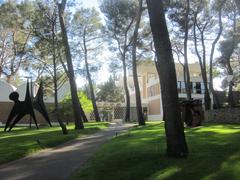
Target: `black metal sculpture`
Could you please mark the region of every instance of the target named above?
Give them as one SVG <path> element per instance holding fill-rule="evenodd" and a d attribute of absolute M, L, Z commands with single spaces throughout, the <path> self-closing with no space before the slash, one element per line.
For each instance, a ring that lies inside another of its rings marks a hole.
<path fill-rule="evenodd" d="M 35 123 L 37 128 L 38 128 L 38 126 L 36 120 L 35 113 L 34 113 L 32 101 L 30 96 L 29 87 L 29 82 L 27 82 L 27 86 L 25 100 L 23 101 L 19 101 L 19 94 L 16 92 L 14 92 L 10 93 L 9 98 L 10 100 L 14 101 L 14 105 L 8 117 L 8 119 L 6 123 L 4 131 L 6 131 L 9 126 L 8 132 L 12 130 L 11 129 L 16 125 L 14 124 L 18 123 L 25 115 L 29 114 L 33 119 Z M 13 122 L 10 126 L 10 124 L 13 119 L 15 120 Z"/>
<path fill-rule="evenodd" d="M 51 127 L 51 125 L 45 106 L 43 100 L 43 90 L 42 83 L 41 83 L 36 96 L 33 100 L 33 103 L 32 100 L 29 90 L 29 82 L 27 81 L 26 93 L 25 100 L 23 101 L 19 101 L 19 95 L 17 92 L 13 92 L 9 95 L 9 99 L 13 101 L 14 101 L 14 105 L 8 117 L 5 127 L 4 131 L 6 131 L 8 128 L 8 132 L 11 131 L 11 130 L 24 116 L 28 114 L 32 117 L 37 128 L 38 130 L 38 127 L 34 111 L 33 107 L 34 108 L 40 112 L 49 124 Z M 13 121 L 13 122 L 11 125 L 10 123 Z"/>
<path fill-rule="evenodd" d="M 42 115 L 48 123 L 50 126 L 51 128 L 52 126 L 47 112 L 43 99 L 43 84 L 41 81 L 40 84 L 36 97 L 33 100 L 33 107 L 42 114 Z"/>

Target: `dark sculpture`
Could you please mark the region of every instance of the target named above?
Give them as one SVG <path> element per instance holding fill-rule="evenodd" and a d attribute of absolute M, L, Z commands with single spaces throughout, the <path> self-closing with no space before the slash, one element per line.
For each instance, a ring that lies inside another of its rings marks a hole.
<path fill-rule="evenodd" d="M 33 107 L 42 114 L 42 115 L 48 123 L 50 126 L 51 128 L 52 126 L 47 112 L 43 99 L 43 84 L 41 81 L 40 84 L 36 97 L 33 100 Z"/>
<path fill-rule="evenodd" d="M 27 82 L 26 94 L 25 99 L 24 101 L 19 101 L 19 95 L 17 92 L 13 92 L 9 95 L 9 99 L 13 101 L 14 101 L 14 105 L 8 117 L 8 119 L 6 123 L 4 131 L 6 131 L 8 127 L 8 133 L 25 115 L 29 114 L 33 119 L 38 130 L 38 127 L 34 111 L 33 107 L 34 108 L 40 112 L 49 124 L 51 127 L 51 125 L 45 106 L 43 100 L 43 92 L 42 83 L 41 83 L 36 96 L 33 100 L 33 104 L 32 101 L 32 99 L 30 95 L 29 88 L 29 82 Z M 13 122 L 10 126 L 10 124 L 13 119 L 15 120 Z"/>
<path fill-rule="evenodd" d="M 195 127 L 200 126 L 202 121 L 204 117 L 203 116 L 202 104 L 201 100 L 194 99 L 196 100 L 180 100 L 181 113 L 182 119 L 185 122 L 187 126 L 191 127 Z"/>

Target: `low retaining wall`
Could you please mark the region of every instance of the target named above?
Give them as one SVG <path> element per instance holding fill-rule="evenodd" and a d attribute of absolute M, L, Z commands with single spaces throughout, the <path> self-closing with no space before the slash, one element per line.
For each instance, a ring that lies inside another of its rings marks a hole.
<path fill-rule="evenodd" d="M 14 104 L 13 102 L 0 102 L 0 127 L 1 125 L 6 123 L 8 116 Z M 55 113 L 52 112 L 54 108 L 53 109 L 54 105 L 53 103 L 45 103 L 46 108 L 48 112 L 48 113 L 51 123 L 58 123 L 56 118 Z M 43 125 L 47 125 L 47 123 L 43 116 L 36 110 L 34 110 L 36 118 L 38 124 Z M 67 123 L 69 122 L 73 122 L 73 115 L 67 116 L 62 115 L 64 114 L 60 114 L 60 118 L 61 118 L 63 122 Z M 30 116 L 28 115 L 26 115 L 20 120 L 18 124 L 29 124 L 30 120 Z M 86 113 L 87 118 L 89 121 L 94 120 L 90 118 L 90 113 Z M 33 120 L 32 123 L 34 124 Z"/>
<path fill-rule="evenodd" d="M 9 114 L 12 108 L 14 103 L 12 102 L 0 102 L 0 122 L 3 124 L 5 124 L 7 120 Z M 36 119 L 39 124 L 47 124 L 47 123 L 43 117 L 38 111 L 34 110 L 35 111 Z M 19 124 L 25 124 L 29 123 L 30 117 L 31 116 L 27 115 L 23 117 L 19 122 Z M 56 119 L 53 114 L 49 111 L 48 114 L 49 112 L 49 117 L 51 120 L 52 123 L 52 119 Z M 48 110 L 51 108 L 48 108 L 54 105 L 51 104 L 44 104 L 46 105 Z M 32 123 L 34 124 L 33 120 Z"/>
<path fill-rule="evenodd" d="M 220 109 L 205 111 L 205 122 L 214 122 L 231 123 L 240 123 L 240 108 L 223 108 L 225 109 Z"/>

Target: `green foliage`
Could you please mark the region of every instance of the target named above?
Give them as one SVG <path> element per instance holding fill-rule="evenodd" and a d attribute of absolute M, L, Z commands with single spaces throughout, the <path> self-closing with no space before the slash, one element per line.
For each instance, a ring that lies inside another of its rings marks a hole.
<path fill-rule="evenodd" d="M 0 26 L 0 52 L 1 56 L 0 61 L 0 70 L 1 68 L 0 76 L 4 74 L 7 78 L 9 82 L 13 76 L 17 74 L 21 66 L 28 63 L 28 53 L 31 49 L 30 41 L 32 37 L 31 36 L 31 22 L 34 12 L 34 6 L 32 2 L 26 1 L 19 3 L 14 2 L 16 1 L 7 1 L 0 5 L 0 20 L 1 18 Z"/>
<path fill-rule="evenodd" d="M 88 72 L 89 73 L 93 72 L 97 72 L 100 68 L 102 64 L 98 61 L 98 57 L 102 52 L 102 48 L 103 48 L 102 44 L 104 35 L 102 31 L 103 27 L 101 20 L 100 13 L 94 8 L 78 8 L 80 9 L 76 9 L 76 11 L 71 22 L 71 31 L 74 36 L 73 38 L 71 35 L 72 41 L 71 46 L 73 50 L 73 53 L 77 55 L 74 58 L 79 61 L 80 65 L 83 60 L 85 60 L 85 66 L 83 70 L 79 70 L 78 72 L 85 75 L 85 76 L 89 76 Z"/>
<path fill-rule="evenodd" d="M 227 15 L 228 19 L 228 28 L 226 28 L 225 33 L 223 37 L 224 39 L 220 41 L 218 49 L 219 50 L 221 54 L 216 60 L 216 64 L 224 69 L 225 71 L 224 70 L 225 75 L 233 75 L 233 78 L 232 83 L 233 81 L 235 87 L 237 87 L 237 84 L 239 80 L 239 48 L 240 38 L 239 34 L 240 30 L 239 25 L 239 20 L 238 11 L 236 7 L 232 1 L 227 1 L 226 5 L 225 3 L 224 11 Z M 229 83 L 224 83 L 224 80 L 223 82 L 223 87 L 229 85 Z"/>
<path fill-rule="evenodd" d="M 84 84 L 82 88 L 81 86 L 81 90 L 85 95 L 86 93 L 86 95 L 90 100 L 91 97 L 90 88 L 88 84 L 85 84 L 85 86 Z M 96 86 L 94 83 L 94 93 L 96 89 Z"/>
<path fill-rule="evenodd" d="M 85 29 L 87 33 L 93 33 L 90 35 L 94 35 L 95 32 L 96 34 L 98 30 L 102 28 L 101 20 L 99 12 L 96 9 L 92 8 L 93 9 L 85 8 L 79 8 L 74 15 L 72 22 L 75 27 L 75 28 L 79 27 L 81 29 L 77 29 L 75 30 L 80 33 L 82 33 L 78 35 L 82 35 L 84 30 Z"/>
<path fill-rule="evenodd" d="M 214 67 L 212 71 L 213 77 L 213 78 L 218 77 L 222 74 L 221 73 L 219 69 L 215 68 Z"/>
<path fill-rule="evenodd" d="M 127 28 L 131 22 L 132 21 L 135 19 L 137 11 L 137 1 L 127 0 L 103 0 L 101 4 L 100 8 L 102 12 L 106 17 L 106 25 L 109 31 L 110 31 L 116 35 L 119 36 L 124 36 L 124 34 Z"/>
<path fill-rule="evenodd" d="M 110 50 L 114 51 L 115 53 L 118 49 L 119 53 L 118 55 L 121 59 L 123 55 L 125 59 L 130 59 L 129 54 L 125 54 L 130 50 L 130 47 L 132 40 L 133 31 L 134 23 L 136 19 L 138 5 L 137 1 L 127 0 L 103 0 L 100 6 L 101 11 L 104 15 L 106 17 L 105 22 L 106 20 L 106 27 L 107 33 L 110 38 L 108 38 L 108 41 L 110 45 Z M 112 61 L 111 63 L 113 63 L 112 67 L 116 66 L 118 69 L 119 63 L 120 62 L 116 61 Z"/>
<path fill-rule="evenodd" d="M 169 3 L 166 3 L 164 7 L 168 9 L 167 13 L 168 17 L 171 21 L 172 22 L 174 27 L 172 28 L 178 28 L 177 30 L 181 31 L 182 33 L 185 32 L 185 26 L 186 20 L 188 23 L 188 25 L 189 31 L 193 25 L 194 15 L 194 13 L 202 11 L 204 11 L 206 17 L 208 15 L 207 2 L 204 0 L 192 0 L 189 2 L 190 4 L 188 16 L 188 19 L 186 19 L 187 4 L 187 0 L 183 0 L 181 1 L 169 1 Z"/>
<path fill-rule="evenodd" d="M 225 37 L 228 38 L 220 42 L 219 47 L 219 51 L 221 52 L 221 56 L 217 59 L 217 63 L 218 63 L 223 67 L 227 68 L 227 65 L 231 59 L 229 59 L 233 56 L 234 50 L 236 50 L 238 47 L 238 45 L 240 41 L 239 42 L 239 37 L 237 36 L 233 36 L 232 34 L 232 37 Z"/>
<path fill-rule="evenodd" d="M 115 81 L 113 77 L 110 77 L 109 80 L 101 85 L 98 86 L 99 90 L 96 95 L 97 97 L 97 101 L 109 102 L 120 103 L 118 102 L 123 102 L 124 100 L 123 92 L 121 88 L 117 86 L 116 87 Z"/>
<path fill-rule="evenodd" d="M 236 88 L 237 91 L 240 91 L 240 84 L 239 82 Z"/>
<path fill-rule="evenodd" d="M 64 64 L 64 58 L 62 58 L 61 47 L 61 41 L 59 38 L 60 33 L 56 29 L 58 25 L 57 16 L 57 8 L 55 3 L 51 1 L 47 0 L 45 1 L 39 1 L 36 6 L 35 14 L 34 18 L 32 22 L 34 39 L 34 52 L 33 50 L 34 61 L 31 65 L 32 69 L 36 72 L 38 79 L 41 75 L 44 80 L 45 85 L 49 88 L 53 90 L 54 88 L 54 78 L 56 78 L 58 89 L 66 82 L 67 76 L 62 66 L 60 59 L 61 58 Z"/>
<path fill-rule="evenodd" d="M 63 115 L 68 116 L 73 114 L 72 102 L 71 95 L 66 95 L 63 100 L 60 104 L 60 110 L 62 114 L 63 112 Z M 86 95 L 83 92 L 79 91 L 78 94 L 79 99 L 81 103 L 83 109 L 85 113 L 88 113 L 92 111 L 93 109 L 92 103 L 90 99 L 88 99 Z"/>
<path fill-rule="evenodd" d="M 74 125 L 70 125 L 67 127 L 69 132 L 68 135 L 63 135 L 60 127 L 40 127 L 40 130 L 31 129 L 24 127 L 15 128 L 10 132 L 3 132 L 3 128 L 0 128 L 0 164 L 15 160 L 45 148 L 53 147 L 62 143 L 78 137 L 83 135 L 95 133 L 97 131 L 106 128 L 109 124 L 106 122 L 102 122 L 100 123 L 86 123 L 84 129 L 79 131 L 75 130 Z M 38 144 L 37 139 L 40 143 L 42 144 Z"/>
<path fill-rule="evenodd" d="M 112 139 L 109 143 L 105 144 L 78 174 L 71 178 L 81 180 L 82 179 L 86 180 L 91 179 L 101 179 L 108 180 L 112 179 L 116 180 L 120 179 L 129 180 L 135 179 L 140 180 L 146 179 L 153 180 L 161 180 L 166 179 L 171 180 L 200 180 L 204 179 L 208 180 L 219 179 L 239 179 L 240 169 L 240 145 L 239 141 L 240 135 L 240 125 L 218 124 L 207 124 L 201 127 L 195 128 L 186 128 L 186 135 L 190 151 L 190 156 L 186 159 L 180 159 L 168 158 L 165 153 L 165 140 L 164 123 L 147 123 L 146 127 L 138 127 L 122 135 Z"/>

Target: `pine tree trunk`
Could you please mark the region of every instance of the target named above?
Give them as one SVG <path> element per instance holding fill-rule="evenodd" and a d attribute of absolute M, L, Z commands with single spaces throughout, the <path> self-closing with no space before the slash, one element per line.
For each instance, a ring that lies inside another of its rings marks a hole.
<path fill-rule="evenodd" d="M 138 123 L 141 127 L 141 125 L 145 125 L 145 122 L 142 109 L 141 96 L 138 79 L 137 68 L 137 62 L 136 51 L 136 47 L 138 35 L 139 23 L 140 25 L 142 10 L 142 0 L 139 0 L 139 7 L 137 17 L 137 19 L 134 32 L 133 38 L 132 49 L 132 63 L 133 77 L 135 89 L 136 101 L 137 115 L 138 119 Z"/>
<path fill-rule="evenodd" d="M 100 122 L 101 121 L 98 110 L 96 102 L 95 93 L 94 95 L 92 80 L 89 78 L 88 78 L 90 90 L 92 104 L 93 106 L 94 114 L 96 122 Z"/>
<path fill-rule="evenodd" d="M 185 27 L 184 44 L 184 78 L 186 86 L 186 92 L 188 101 L 189 100 L 191 100 L 191 91 L 190 76 L 188 62 L 188 55 L 187 51 L 188 47 L 187 48 L 188 36 L 189 27 L 188 24 L 189 18 L 188 18 L 190 6 L 190 4 L 189 0 L 187 0 L 187 7 L 185 15 Z"/>
<path fill-rule="evenodd" d="M 125 97 L 126 101 L 125 114 L 124 120 L 125 122 L 129 122 L 130 120 L 130 97 L 128 88 L 127 79 L 127 70 L 125 56 L 125 52 L 123 56 L 122 55 L 123 71 L 123 80 L 125 93 L 126 99 Z"/>
<path fill-rule="evenodd" d="M 205 92 L 204 93 L 204 98 L 205 110 L 210 110 L 211 108 L 211 100 L 209 91 L 207 75 L 206 68 L 206 56 L 205 47 L 203 30 L 199 31 L 201 32 L 201 43 L 203 51 L 202 54 L 202 58 L 201 56 L 198 49 L 197 38 L 196 34 L 197 20 L 197 14 L 195 14 L 194 17 L 193 31 L 194 37 L 194 42 L 195 50 L 197 57 L 198 57 L 201 71 L 202 78 L 204 85 Z"/>
<path fill-rule="evenodd" d="M 64 12 L 66 1 L 67 0 L 63 0 L 61 4 L 58 4 L 59 12 L 59 20 L 60 22 L 62 39 L 66 57 L 68 70 L 68 74 L 70 86 L 72 101 L 74 116 L 75 125 L 75 129 L 83 129 L 84 127 L 82 120 L 82 117 L 81 112 L 83 112 L 81 105 L 78 98 L 76 82 L 75 81 L 74 69 L 73 68 L 72 59 L 70 51 L 70 49 L 68 41 L 67 33 L 64 20 Z"/>
<path fill-rule="evenodd" d="M 58 97 L 57 83 L 56 72 L 56 62 L 55 57 L 53 58 L 54 64 L 53 62 L 54 66 L 54 93 L 55 91 L 54 96 L 55 113 L 57 120 L 58 121 L 60 126 L 62 130 L 62 132 L 64 135 L 68 134 L 68 131 L 65 125 L 61 119 L 60 116 L 59 108 Z"/>
<path fill-rule="evenodd" d="M 147 0 L 148 12 L 149 12 L 150 22 L 153 38 L 155 48 L 159 67 L 159 75 L 160 81 L 163 106 L 165 125 L 165 130 L 167 142 L 167 152 L 168 156 L 173 157 L 185 157 L 188 155 L 188 151 L 187 144 L 185 138 L 183 123 L 181 119 L 180 112 L 180 108 L 178 100 L 177 82 L 176 75 L 175 67 L 173 58 L 171 45 L 167 28 L 164 12 L 162 0 Z"/>
<path fill-rule="evenodd" d="M 54 74 L 54 78 L 53 76 L 54 84 L 54 96 L 55 112 L 57 120 L 58 121 L 60 126 L 62 130 L 62 132 L 64 135 L 68 134 L 68 131 L 65 125 L 60 118 L 59 109 L 58 96 L 58 92 L 57 75 L 56 58 L 55 47 L 56 49 L 55 42 L 55 29 L 56 17 L 54 13 L 54 19 L 52 23 L 53 23 L 52 26 L 52 40 L 53 54 L 53 58 Z"/>
<path fill-rule="evenodd" d="M 205 88 L 204 96 L 205 110 L 210 110 L 211 108 L 211 101 L 210 94 L 208 88 Z M 207 85 L 203 85 L 206 87 L 207 87 Z"/>
<path fill-rule="evenodd" d="M 85 34 L 86 34 L 85 29 L 84 28 L 83 42 L 84 50 L 84 58 L 85 64 L 87 75 L 87 77 L 89 85 L 91 97 L 92 104 L 93 106 L 94 114 L 96 122 L 100 122 L 101 121 L 98 110 L 96 102 L 96 100 L 94 92 L 93 85 L 90 72 L 89 70 L 88 57 L 88 52 L 86 44 Z"/>
<path fill-rule="evenodd" d="M 235 106 L 233 94 L 233 84 L 232 79 L 229 83 L 228 99 L 228 103 L 230 107 L 234 107 Z M 233 70 L 230 63 L 230 55 L 227 59 L 227 65 L 228 75 L 232 75 L 233 77 Z M 234 48 L 234 46 L 233 44 L 232 47 L 232 53 Z"/>
<path fill-rule="evenodd" d="M 211 88 L 209 88 L 213 96 L 213 104 L 214 108 L 220 108 L 220 105 L 218 97 L 214 89 L 213 84 L 213 59 L 215 48 L 216 45 L 219 40 L 223 30 L 222 21 L 222 8 L 224 4 L 226 1 L 227 0 L 223 0 L 219 6 L 218 20 L 219 26 L 219 30 L 216 37 L 213 42 L 212 44 L 210 56 L 210 62 L 209 69 L 210 67 L 209 74 L 209 87 Z"/>
<path fill-rule="evenodd" d="M 229 84 L 228 100 L 228 103 L 230 107 L 234 107 L 235 105 L 233 97 L 233 93 L 232 88 L 233 90 L 233 85 L 231 81 Z"/>
<path fill-rule="evenodd" d="M 232 39 L 231 44 L 229 48 L 229 52 L 227 56 L 226 55 L 226 60 L 227 64 L 226 62 L 227 67 L 228 75 L 232 75 L 233 77 L 233 70 L 231 64 L 231 57 L 234 51 L 236 44 L 237 44 L 236 40 L 237 39 L 233 37 L 233 41 Z M 228 101 L 228 103 L 230 107 L 234 107 L 235 105 L 233 94 L 233 88 L 234 82 L 233 84 L 232 79 L 229 83 Z M 233 15 L 234 20 L 233 27 L 233 33 L 236 34 L 237 32 L 237 13 L 238 12 L 234 11 L 234 17 Z"/>

